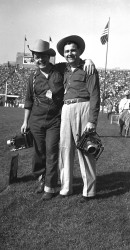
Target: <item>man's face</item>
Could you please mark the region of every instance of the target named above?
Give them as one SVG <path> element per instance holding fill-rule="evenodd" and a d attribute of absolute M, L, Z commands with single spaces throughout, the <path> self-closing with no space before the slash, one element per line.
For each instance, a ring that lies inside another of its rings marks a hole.
<path fill-rule="evenodd" d="M 50 57 L 48 56 L 50 55 L 45 55 L 44 53 L 34 52 L 33 56 L 34 58 L 35 63 L 38 67 L 42 69 L 42 68 L 46 68 L 48 66 Z"/>
<path fill-rule="evenodd" d="M 69 44 L 68 44 L 64 46 L 64 56 L 68 63 L 73 66 L 74 64 L 74 66 L 78 64 L 79 62 L 80 51 L 79 50 L 77 47 L 77 45 L 73 43 Z"/>

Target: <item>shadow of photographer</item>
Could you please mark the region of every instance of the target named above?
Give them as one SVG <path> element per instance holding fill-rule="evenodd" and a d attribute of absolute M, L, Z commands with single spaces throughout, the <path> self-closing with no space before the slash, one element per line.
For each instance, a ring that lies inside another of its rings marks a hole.
<path fill-rule="evenodd" d="M 124 194 L 130 191 L 130 172 L 113 172 L 113 173 L 97 176 L 96 195 L 96 199 L 104 199 L 115 196 L 119 196 Z M 83 182 L 81 177 L 74 177 L 73 180 L 73 194 L 77 194 L 77 195 L 82 193 L 83 186 Z M 38 179 L 32 175 L 26 175 L 21 177 L 20 177 L 15 180 L 16 183 L 32 181 Z M 60 189 L 60 182 L 58 185 L 59 189 Z"/>
<path fill-rule="evenodd" d="M 96 195 L 96 199 L 104 199 L 115 196 L 119 196 L 124 194 L 130 191 L 130 172 L 114 172 L 112 173 L 100 176 L 97 176 L 97 182 L 96 189 L 97 193 Z M 73 185 L 74 187 L 74 194 L 78 194 L 82 193 L 83 184 L 81 176 L 80 178 L 74 177 Z"/>

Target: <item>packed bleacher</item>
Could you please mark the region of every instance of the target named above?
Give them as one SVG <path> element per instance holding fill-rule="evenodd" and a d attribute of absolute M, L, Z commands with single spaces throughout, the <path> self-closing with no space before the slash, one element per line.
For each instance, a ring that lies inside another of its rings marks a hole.
<path fill-rule="evenodd" d="M 21 68 L 17 66 L 9 66 L 11 67 L 0 65 L 0 94 L 5 94 L 6 90 L 6 83 L 7 85 L 7 94 L 10 95 L 15 95 L 19 96 L 17 100 L 18 103 L 24 103 L 25 96 L 27 83 L 28 83 L 28 79 L 30 74 L 33 69 L 21 67 Z M 0 96 L 0 99 L 3 100 L 2 96 Z"/>
<path fill-rule="evenodd" d="M 101 102 L 104 106 L 107 105 L 107 102 L 110 98 L 113 103 L 113 106 L 117 106 L 124 93 L 125 89 L 130 89 L 130 70 L 107 70 L 106 75 L 104 71 L 105 70 L 98 70 L 99 74 L 100 83 L 101 95 Z M 4 65 L 0 65 L 0 94 L 5 94 L 6 88 L 6 82 L 7 84 L 7 94 L 10 95 L 17 95 L 20 97 L 17 99 L 17 103 L 22 104 L 24 104 L 25 94 L 29 76 L 32 70 L 34 70 L 35 69 L 28 68 Z M 0 101 L 2 104 L 3 100 L 3 99 L 2 95 L 0 95 Z M 103 102 L 104 99 L 104 104 Z"/>
<path fill-rule="evenodd" d="M 114 110 L 116 110 L 118 106 L 120 101 L 124 96 L 124 94 L 125 90 L 130 89 L 130 70 L 107 70 L 106 75 L 104 71 L 105 70 L 98 70 L 99 72 L 100 83 L 101 95 L 101 102 L 104 98 L 104 106 L 106 106 L 110 99 L 111 100 L 113 104 Z"/>

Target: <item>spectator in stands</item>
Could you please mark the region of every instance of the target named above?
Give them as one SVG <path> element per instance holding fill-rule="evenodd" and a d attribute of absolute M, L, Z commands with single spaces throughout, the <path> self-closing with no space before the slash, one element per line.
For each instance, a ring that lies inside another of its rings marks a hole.
<path fill-rule="evenodd" d="M 107 99 L 107 119 L 109 120 L 110 117 L 112 113 L 113 108 L 113 104 L 110 97 Z"/>
<path fill-rule="evenodd" d="M 125 126 L 127 129 L 127 131 L 125 131 L 125 134 L 127 137 L 130 123 L 130 91 L 128 90 L 126 90 L 124 94 L 126 96 L 122 99 L 121 100 L 119 104 L 119 117 L 120 133 L 121 137 L 122 135 L 124 125 L 127 125 Z"/>
<path fill-rule="evenodd" d="M 120 114 L 125 110 L 129 110 L 130 106 L 129 108 L 130 100 L 130 91 L 128 90 L 127 89 L 124 93 L 124 98 L 120 100 L 119 107 L 119 114 Z"/>
<path fill-rule="evenodd" d="M 117 101 L 115 104 L 115 111 L 118 115 L 119 111 L 119 105 Z"/>
<path fill-rule="evenodd" d="M 40 185 L 36 191 L 38 193 L 45 191 L 41 199 L 46 200 L 53 198 L 55 194 L 58 180 L 58 148 L 60 132 L 60 127 L 61 111 L 63 100 L 64 91 L 63 80 L 62 74 L 57 71 L 57 66 L 52 65 L 49 61 L 50 56 L 55 56 L 55 51 L 49 47 L 49 43 L 38 38 L 33 47 L 34 48 L 30 48 L 35 62 L 38 68 L 35 72 L 30 75 L 25 101 L 25 110 L 24 121 L 21 130 L 22 133 L 26 132 L 29 125 L 34 138 L 34 153 L 33 164 L 34 172 L 36 172 L 43 175 L 40 181 Z M 58 66 L 63 74 L 63 68 L 65 68 L 65 62 L 63 65 Z"/>

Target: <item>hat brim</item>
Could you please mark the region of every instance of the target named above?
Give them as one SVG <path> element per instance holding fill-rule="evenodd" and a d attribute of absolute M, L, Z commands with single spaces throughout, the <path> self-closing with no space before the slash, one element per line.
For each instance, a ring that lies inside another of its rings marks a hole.
<path fill-rule="evenodd" d="M 48 55 L 53 57 L 57 54 L 56 53 L 51 47 L 50 49 L 45 51 L 39 50 L 37 50 L 37 51 L 32 48 L 32 50 L 29 46 L 29 49 L 30 51 L 36 53 L 34 52 L 40 53 L 44 53 L 42 54 Z"/>
<path fill-rule="evenodd" d="M 80 51 L 80 55 L 84 52 L 85 48 L 85 43 L 83 39 L 79 36 L 75 35 L 71 35 L 71 36 L 66 37 L 60 40 L 57 44 L 57 49 L 60 55 L 63 56 L 64 56 L 64 47 L 66 43 L 71 41 L 76 43 L 79 47 Z"/>

